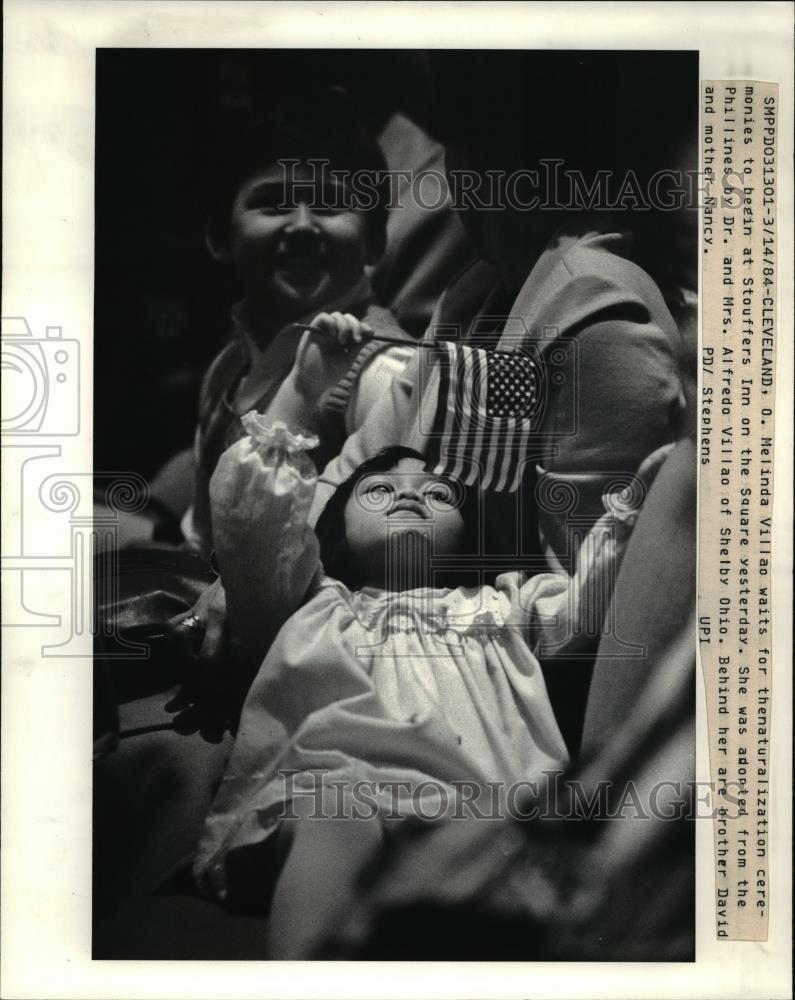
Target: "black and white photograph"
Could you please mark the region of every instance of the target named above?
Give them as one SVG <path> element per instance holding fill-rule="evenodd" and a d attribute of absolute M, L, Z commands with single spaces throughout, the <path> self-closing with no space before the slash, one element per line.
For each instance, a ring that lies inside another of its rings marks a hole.
<path fill-rule="evenodd" d="M 791 994 L 793 283 L 792 4 L 528 2 L 304 0 L 4 0 L 2 415 L 2 847 L 0 851 L 0 994 L 10 999 L 331 1000 L 426 998 L 786 1000 Z"/>
<path fill-rule="evenodd" d="M 95 500 L 100 517 L 117 469 L 137 474 L 140 490 L 97 560 L 93 833 L 93 951 L 95 958 L 690 961 L 694 958 L 695 446 L 698 53 L 690 51 L 102 50 L 97 51 L 94 415 Z"/>

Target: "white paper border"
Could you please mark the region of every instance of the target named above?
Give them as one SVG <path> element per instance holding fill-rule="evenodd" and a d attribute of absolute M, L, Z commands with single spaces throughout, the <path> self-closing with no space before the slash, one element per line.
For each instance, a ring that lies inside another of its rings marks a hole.
<path fill-rule="evenodd" d="M 779 272 L 782 290 L 779 319 L 775 485 L 775 599 L 772 800 L 776 814 L 771 836 L 773 887 L 769 942 L 727 944 L 714 941 L 712 835 L 709 823 L 697 823 L 699 932 L 696 964 L 347 964 L 90 962 L 90 900 L 91 664 L 88 638 L 85 659 L 43 661 L 18 629 L 3 631 L 2 992 L 3 997 L 405 997 L 784 997 L 790 995 L 791 659 L 789 610 L 791 599 L 792 368 L 792 9 L 791 4 L 659 3 L 258 3 L 5 0 L 4 7 L 4 315 L 24 315 L 36 335 L 53 323 L 82 342 L 81 438 L 61 443 L 68 472 L 90 471 L 93 260 L 94 51 L 96 47 L 424 47 L 700 49 L 700 78 L 738 77 L 780 81 Z M 44 573 L 34 603 L 44 600 L 56 611 L 68 598 L 68 588 Z M 698 684 L 698 779 L 708 780 L 702 685 Z M 4 532 L 20 512 L 4 469 Z"/>

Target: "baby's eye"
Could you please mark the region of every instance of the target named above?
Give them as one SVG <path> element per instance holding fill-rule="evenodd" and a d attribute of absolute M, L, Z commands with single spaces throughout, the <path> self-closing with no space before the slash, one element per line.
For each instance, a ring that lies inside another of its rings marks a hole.
<path fill-rule="evenodd" d="M 387 481 L 364 481 L 356 490 L 356 494 L 363 509 L 372 512 L 382 512 L 388 508 L 395 491 L 393 486 Z"/>
<path fill-rule="evenodd" d="M 378 497 L 388 496 L 394 492 L 394 488 L 390 484 L 384 483 L 375 483 L 367 487 L 365 491 L 367 495 Z"/>
<path fill-rule="evenodd" d="M 446 484 L 435 484 L 429 487 L 425 490 L 425 494 L 429 499 L 438 504 L 452 505 L 454 502 L 453 490 Z"/>

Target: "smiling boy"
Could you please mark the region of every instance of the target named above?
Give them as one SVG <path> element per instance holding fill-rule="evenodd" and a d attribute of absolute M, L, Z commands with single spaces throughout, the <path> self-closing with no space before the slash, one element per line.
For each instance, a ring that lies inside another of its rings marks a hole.
<path fill-rule="evenodd" d="M 212 256 L 230 269 L 241 296 L 231 310 L 232 338 L 210 367 L 202 385 L 194 452 L 196 471 L 193 505 L 181 524 L 189 545 L 207 555 L 212 547 L 208 497 L 209 479 L 222 452 L 243 434 L 239 416 L 253 408 L 264 412 L 293 367 L 300 334 L 291 324 L 312 322 L 322 312 L 324 324 L 342 334 L 377 333 L 406 341 L 405 347 L 370 341 L 351 354 L 351 364 L 339 382 L 323 396 L 310 416 L 309 427 L 321 440 L 313 459 L 320 468 L 340 451 L 347 437 L 361 425 L 375 401 L 387 391 L 412 354 L 412 341 L 388 311 L 374 304 L 368 273 L 384 251 L 386 214 L 382 205 L 360 210 L 340 179 L 355 170 L 383 172 L 386 166 L 377 145 L 357 126 L 345 97 L 333 93 L 292 114 L 283 109 L 265 121 L 249 120 L 234 127 L 232 137 L 214 145 L 208 156 L 207 245 Z"/>

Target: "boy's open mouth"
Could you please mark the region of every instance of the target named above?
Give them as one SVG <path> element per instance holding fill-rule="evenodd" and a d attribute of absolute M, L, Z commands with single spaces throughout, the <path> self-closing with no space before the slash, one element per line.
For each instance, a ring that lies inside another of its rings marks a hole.
<path fill-rule="evenodd" d="M 288 252 L 277 255 L 276 264 L 277 269 L 286 271 L 305 272 L 319 271 L 325 269 L 325 255 L 321 253 L 299 252 Z"/>

